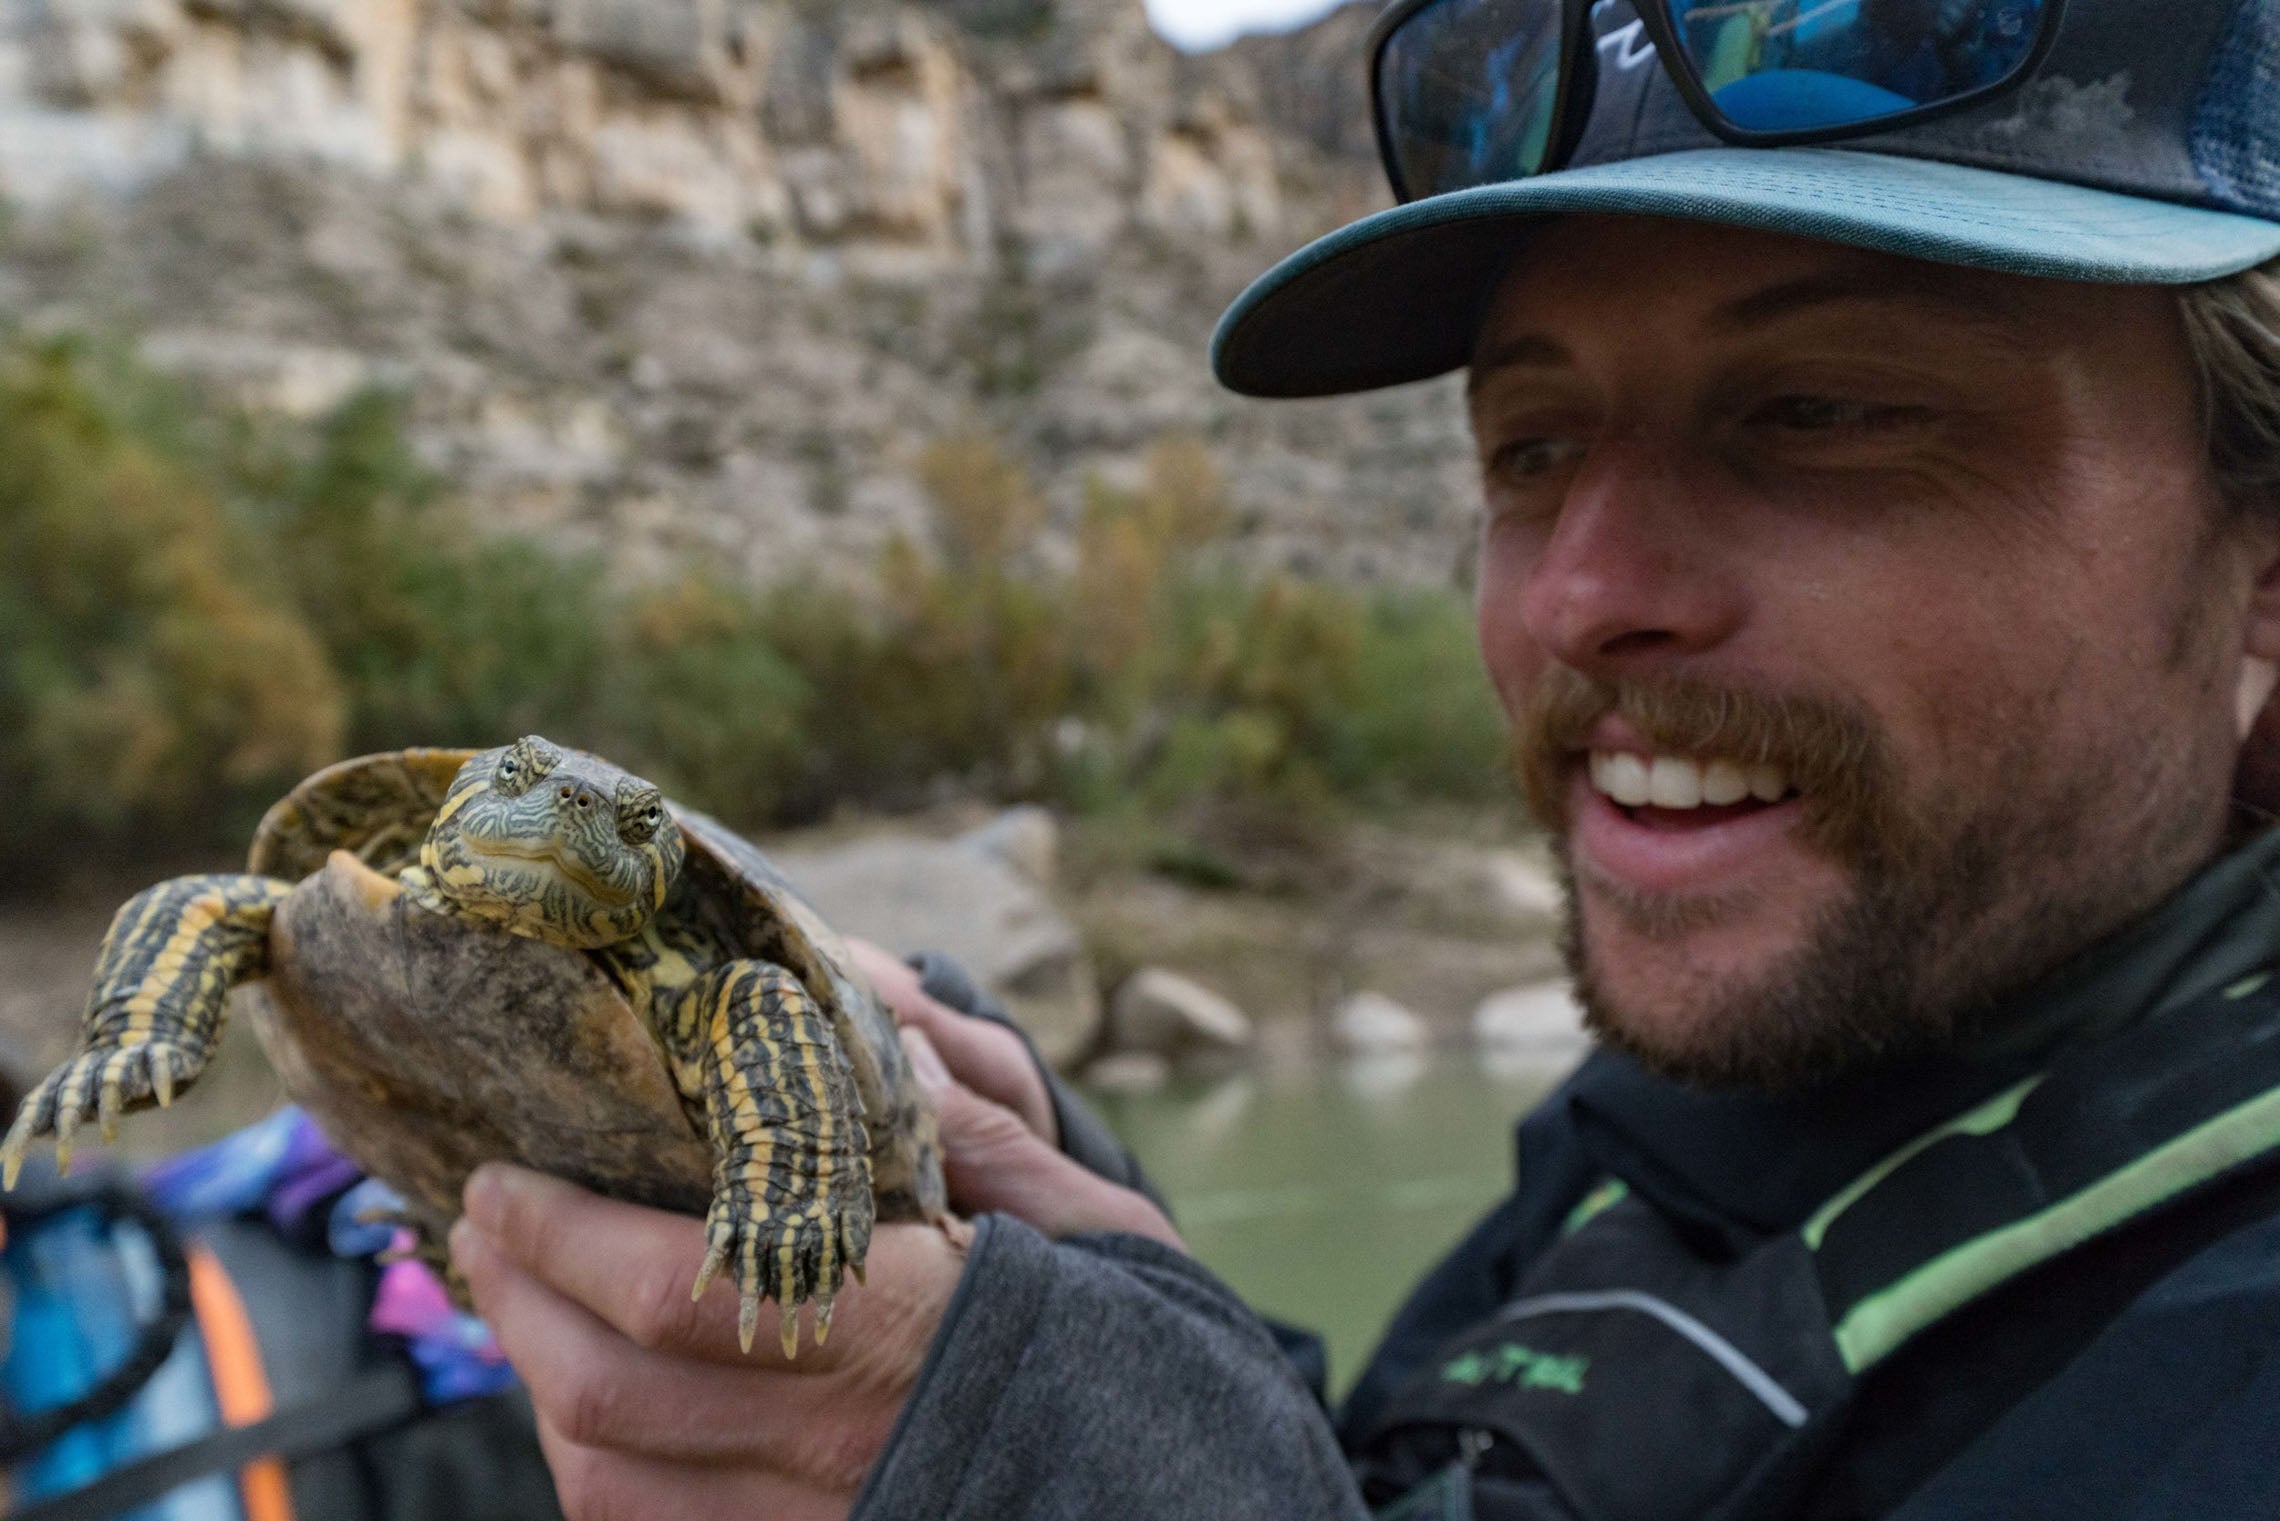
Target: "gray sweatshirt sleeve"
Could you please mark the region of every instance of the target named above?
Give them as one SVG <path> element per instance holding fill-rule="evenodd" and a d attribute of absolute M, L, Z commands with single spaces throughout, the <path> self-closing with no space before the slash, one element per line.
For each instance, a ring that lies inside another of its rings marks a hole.
<path fill-rule="evenodd" d="M 1131 1236 L 1099 1235 L 1054 1242 L 1009 1217 L 980 1220 L 966 1271 L 899 1422 L 853 1511 L 852 1521 L 1080 1521 L 1262 1517 L 1364 1521 L 1366 1513 L 1327 1419 L 1260 1322 L 1201 1266 L 1164 1245 Z"/>

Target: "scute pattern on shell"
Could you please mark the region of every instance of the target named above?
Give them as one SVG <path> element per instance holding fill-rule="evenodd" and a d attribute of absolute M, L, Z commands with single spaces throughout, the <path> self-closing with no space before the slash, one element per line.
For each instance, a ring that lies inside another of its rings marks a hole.
<path fill-rule="evenodd" d="M 271 808 L 260 823 L 249 854 L 249 872 L 297 883 L 322 869 L 333 850 L 345 850 L 376 870 L 390 874 L 415 860 L 455 775 L 478 750 L 417 748 L 348 760 L 311 775 Z"/>
<path fill-rule="evenodd" d="M 859 977 L 844 942 L 817 917 L 767 857 L 743 838 L 703 813 L 670 804 L 687 846 L 685 886 L 747 955 L 786 966 L 834 1016 L 855 1074 L 870 1143 L 881 1219 L 937 1217 L 946 1210 L 935 1121 L 921 1101 L 892 1020 Z M 456 774 L 480 750 L 414 748 L 348 760 L 313 774 L 271 808 L 259 827 L 248 859 L 251 872 L 295 882 L 318 875 L 332 851 L 345 850 L 379 873 L 390 874 L 413 862 Z"/>

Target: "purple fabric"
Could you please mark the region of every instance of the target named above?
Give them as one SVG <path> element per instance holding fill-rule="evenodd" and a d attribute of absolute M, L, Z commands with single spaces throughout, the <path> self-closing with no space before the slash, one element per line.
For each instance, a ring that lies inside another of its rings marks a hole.
<path fill-rule="evenodd" d="M 386 1248 L 409 1249 L 410 1233 L 358 1222 L 356 1215 L 394 1208 L 395 1198 L 332 1148 L 314 1122 L 298 1108 L 288 1108 L 215 1144 L 161 1162 L 144 1172 L 144 1186 L 161 1209 L 181 1220 L 261 1213 L 281 1233 L 302 1240 L 321 1234 L 311 1223 L 323 1211 L 324 1235 L 339 1255 L 357 1260 Z M 383 1267 L 367 1324 L 374 1332 L 403 1338 L 421 1376 L 426 1399 L 437 1404 L 492 1394 L 513 1386 L 515 1377 L 483 1321 L 456 1308 L 436 1274 L 419 1261 L 401 1260 Z"/>
<path fill-rule="evenodd" d="M 403 1336 L 422 1375 L 424 1393 L 433 1404 L 499 1393 L 514 1386 L 516 1377 L 486 1325 L 479 1318 L 455 1308 L 437 1275 L 417 1261 L 400 1260 L 384 1268 L 368 1324 L 376 1331 Z M 398 1249 L 410 1247 L 408 1231 L 399 1240 Z"/>

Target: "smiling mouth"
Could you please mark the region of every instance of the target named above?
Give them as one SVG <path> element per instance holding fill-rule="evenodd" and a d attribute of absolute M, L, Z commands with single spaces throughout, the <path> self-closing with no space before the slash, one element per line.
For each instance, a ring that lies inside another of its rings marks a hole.
<path fill-rule="evenodd" d="M 1751 818 L 1800 799 L 1785 768 L 1775 764 L 1663 754 L 1646 754 L 1624 749 L 1595 749 L 1588 754 L 1588 785 L 1633 824 L 1660 830 L 1697 830 Z"/>
<path fill-rule="evenodd" d="M 1702 759 L 1671 755 L 1643 755 L 1629 751 L 1593 750 L 1588 761 L 1592 787 L 1622 808 L 1678 813 L 1742 809 L 1777 804 L 1795 795 L 1786 768 L 1772 764 L 1750 764 L 1722 758 Z"/>
<path fill-rule="evenodd" d="M 634 895 L 597 877 L 584 865 L 568 857 L 554 844 L 533 844 L 512 840 L 470 841 L 465 842 L 473 854 L 487 862 L 510 861 L 549 866 L 592 900 L 605 906 L 615 907 L 631 904 Z"/>

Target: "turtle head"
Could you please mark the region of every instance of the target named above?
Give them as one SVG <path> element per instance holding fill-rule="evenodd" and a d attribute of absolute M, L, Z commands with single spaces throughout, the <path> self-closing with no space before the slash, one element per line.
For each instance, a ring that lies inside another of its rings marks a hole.
<path fill-rule="evenodd" d="M 684 842 L 658 788 L 606 762 L 534 736 L 478 755 L 461 769 L 449 790 L 422 850 L 422 864 L 435 890 L 456 910 L 527 937 L 586 950 L 619 943 L 639 933 L 664 904 L 684 862 Z"/>

